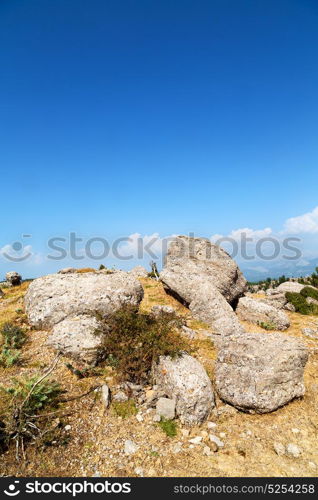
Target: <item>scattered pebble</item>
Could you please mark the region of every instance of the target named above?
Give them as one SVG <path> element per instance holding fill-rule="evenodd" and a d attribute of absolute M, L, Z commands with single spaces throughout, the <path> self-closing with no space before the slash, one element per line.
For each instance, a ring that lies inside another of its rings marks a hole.
<path fill-rule="evenodd" d="M 216 436 L 212 434 L 210 434 L 209 437 L 210 441 L 216 444 L 219 448 L 224 447 L 224 442 L 222 441 Z"/>
<path fill-rule="evenodd" d="M 275 442 L 273 445 L 273 447 L 275 451 L 278 456 L 282 456 L 285 455 L 286 450 L 284 445 L 278 442 Z"/>
<path fill-rule="evenodd" d="M 140 467 L 136 467 L 135 470 L 135 474 L 139 476 L 139 477 L 143 477 L 144 475 L 144 473 L 143 468 Z"/>
<path fill-rule="evenodd" d="M 113 396 L 113 400 L 114 400 L 118 402 L 124 402 L 128 400 L 128 396 L 122 391 L 120 391 Z"/>
<path fill-rule="evenodd" d="M 217 427 L 217 424 L 213 422 L 208 422 L 207 425 L 208 429 L 213 429 Z"/>
<path fill-rule="evenodd" d="M 71 429 L 71 424 L 70 426 L 69 424 L 65 426 L 64 429 L 66 431 L 70 431 Z"/>
<path fill-rule="evenodd" d="M 197 436 L 189 440 L 189 442 L 196 445 L 196 444 L 200 444 L 203 438 L 201 437 L 203 436 Z"/>
<path fill-rule="evenodd" d="M 139 422 L 143 422 L 144 420 L 144 419 L 141 413 L 138 413 L 136 416 L 137 421 Z"/>
<path fill-rule="evenodd" d="M 125 454 L 130 455 L 136 453 L 137 449 L 138 451 L 138 447 L 133 441 L 129 440 L 127 440 L 125 441 L 124 450 Z"/>
<path fill-rule="evenodd" d="M 203 455 L 207 456 L 211 456 L 213 453 L 210 447 L 208 446 L 204 446 L 203 451 Z"/>
<path fill-rule="evenodd" d="M 287 446 L 286 450 L 287 454 L 288 455 L 294 458 L 298 458 L 301 454 L 301 450 L 297 445 L 290 443 Z"/>
<path fill-rule="evenodd" d="M 300 433 L 300 430 L 297 428 L 293 428 L 291 429 L 292 433 L 296 434 Z"/>
<path fill-rule="evenodd" d="M 184 437 L 188 437 L 190 433 L 189 429 L 181 429 L 181 432 Z"/>

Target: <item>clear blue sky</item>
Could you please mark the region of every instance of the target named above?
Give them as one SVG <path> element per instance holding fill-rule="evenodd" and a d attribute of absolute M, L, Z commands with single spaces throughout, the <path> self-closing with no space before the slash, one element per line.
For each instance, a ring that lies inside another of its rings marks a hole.
<path fill-rule="evenodd" d="M 0 247 L 20 239 L 23 233 L 32 234 L 32 246 L 41 252 L 48 236 L 76 231 L 85 236 L 103 235 L 112 238 L 137 232 L 144 234 L 158 232 L 162 235 L 193 231 L 198 235 L 224 234 L 241 227 L 261 228 L 269 226 L 279 231 L 287 218 L 309 212 L 317 205 L 318 109 L 318 7 L 317 0 L 146 0 L 0 0 L 0 100 L 1 230 Z M 1 262 L 2 269 L 13 266 Z"/>

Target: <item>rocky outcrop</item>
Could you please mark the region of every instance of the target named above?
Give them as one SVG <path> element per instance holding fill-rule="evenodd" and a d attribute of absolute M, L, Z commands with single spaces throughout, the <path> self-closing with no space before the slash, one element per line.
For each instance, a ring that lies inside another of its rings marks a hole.
<path fill-rule="evenodd" d="M 97 334 L 101 327 L 100 322 L 93 316 L 82 315 L 68 318 L 63 320 L 54 326 L 52 331 L 48 338 L 47 344 L 59 351 L 64 355 L 74 359 L 83 361 L 89 364 L 95 364 L 99 359 L 100 353 L 100 349 L 102 345 L 102 336 Z"/>
<path fill-rule="evenodd" d="M 50 328 L 67 318 L 82 315 L 93 315 L 98 314 L 104 318 L 108 317 L 124 306 L 129 305 L 138 307 L 143 297 L 143 290 L 140 282 L 128 273 L 120 272 L 108 275 L 87 272 L 82 274 L 55 274 L 42 277 L 35 280 L 31 283 L 25 296 L 25 308 L 30 324 L 38 328 Z"/>
<path fill-rule="evenodd" d="M 293 292 L 300 293 L 302 289 L 303 289 L 305 285 L 303 285 L 297 282 L 288 281 L 279 285 L 276 289 L 277 292 L 280 293 Z"/>
<path fill-rule="evenodd" d="M 265 413 L 273 411 L 295 398 L 303 395 L 305 391 L 303 376 L 304 368 L 308 359 L 308 352 L 304 344 L 297 340 L 280 333 L 243 333 L 224 338 L 219 346 L 218 356 L 215 368 L 215 383 L 219 396 L 225 401 L 242 410 L 253 413 Z"/>
<path fill-rule="evenodd" d="M 147 277 L 149 273 L 148 272 L 143 266 L 137 266 L 132 269 L 131 268 L 130 274 L 134 276 L 135 277 L 139 278 L 143 278 Z"/>
<path fill-rule="evenodd" d="M 290 322 L 288 317 L 285 313 L 270 305 L 266 303 L 258 301 L 252 298 L 248 297 L 244 297 L 239 299 L 238 305 L 236 311 L 240 319 L 251 322 L 257 324 L 268 323 L 272 325 L 273 329 L 284 330 L 290 326 Z"/>
<path fill-rule="evenodd" d="M 247 283 L 245 279 L 234 260 L 220 247 L 211 243 L 209 240 L 201 238 L 193 238 L 185 236 L 177 236 L 170 244 L 165 260 L 165 265 L 160 274 L 160 278 L 164 285 L 180 297 L 189 305 L 192 300 L 194 291 L 203 283 L 209 283 L 214 286 L 229 303 L 234 303 L 239 297 L 243 295 L 247 287 Z"/>
<path fill-rule="evenodd" d="M 12 286 L 18 286 L 20 285 L 22 281 L 22 277 L 19 273 L 15 271 L 11 271 L 11 272 L 6 273 L 6 277 L 7 285 Z"/>
<path fill-rule="evenodd" d="M 154 381 L 157 385 L 159 390 L 163 392 L 168 398 L 175 400 L 176 404 L 176 412 L 182 422 L 189 425 L 195 425 L 200 423 L 206 419 L 215 405 L 214 397 L 211 382 L 204 368 L 196 359 L 185 353 L 179 357 L 173 358 L 166 356 L 161 356 L 158 363 L 154 363 L 152 373 Z"/>
<path fill-rule="evenodd" d="M 184 236 L 178 236 L 171 243 L 165 261 L 165 266 L 160 274 L 160 278 L 168 292 L 175 296 L 188 306 L 195 318 L 208 323 L 217 334 L 226 335 L 242 329 L 231 305 L 235 305 L 239 297 L 243 295 L 246 289 L 246 281 L 234 260 L 222 249 L 208 240 L 200 238 L 192 238 Z"/>
<path fill-rule="evenodd" d="M 58 271 L 58 274 L 65 274 L 76 273 L 77 271 L 77 269 L 72 267 L 66 267 L 68 268 L 64 268 Z"/>

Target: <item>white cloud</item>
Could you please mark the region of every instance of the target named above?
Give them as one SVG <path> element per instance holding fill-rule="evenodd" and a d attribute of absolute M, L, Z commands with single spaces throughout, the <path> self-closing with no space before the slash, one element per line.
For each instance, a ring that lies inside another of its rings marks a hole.
<path fill-rule="evenodd" d="M 256 241 L 263 238 L 269 237 L 272 233 L 272 229 L 268 227 L 267 228 L 256 230 L 249 228 L 244 228 L 233 230 L 227 235 L 215 234 L 210 239 L 214 243 L 223 238 L 230 238 L 236 241 L 241 241 L 243 237 Z"/>
<path fill-rule="evenodd" d="M 285 221 L 283 233 L 288 234 L 300 234 L 309 233 L 311 234 L 318 233 L 318 206 L 312 210 L 312 211 L 299 216 L 290 218 Z"/>

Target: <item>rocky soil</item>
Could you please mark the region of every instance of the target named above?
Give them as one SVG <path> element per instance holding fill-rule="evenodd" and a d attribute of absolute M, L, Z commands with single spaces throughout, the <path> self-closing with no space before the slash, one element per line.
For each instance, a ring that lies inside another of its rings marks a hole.
<path fill-rule="evenodd" d="M 304 380 L 306 391 L 303 396 L 270 413 L 262 414 L 251 414 L 245 413 L 220 400 L 216 393 L 215 406 L 207 420 L 199 426 L 190 427 L 177 419 L 177 432 L 175 437 L 168 437 L 158 424 L 155 405 L 150 404 L 154 387 L 150 386 L 135 394 L 136 406 L 128 417 L 119 416 L 113 401 L 108 408 L 100 391 L 92 392 L 84 397 L 67 402 L 63 407 L 63 416 L 55 421 L 62 430 L 60 441 L 42 449 L 29 446 L 24 460 L 17 463 L 13 447 L 0 456 L 0 470 L 2 475 L 31 476 L 206 476 L 214 477 L 225 476 L 317 476 L 318 468 L 317 438 L 318 434 L 318 338 L 305 332 L 318 332 L 318 317 L 304 316 L 294 312 L 286 311 L 290 325 L 281 335 L 302 341 L 309 349 L 309 359 L 305 368 Z M 0 384 L 6 384 L 13 377 L 42 371 L 50 365 L 56 354 L 52 346 L 46 344 L 50 331 L 31 329 L 24 314 L 23 297 L 28 287 L 28 282 L 4 290 L 4 297 L 0 299 L 0 322 L 11 321 L 28 329 L 28 340 L 22 351 L 22 364 L 0 369 Z M 149 311 L 155 305 L 172 306 L 186 321 L 185 332 L 194 351 L 193 355 L 205 368 L 214 385 L 214 371 L 217 355 L 218 336 L 211 335 L 211 326 L 194 318 L 189 310 L 165 291 L 161 283 L 149 278 L 138 277 L 145 291 L 140 310 Z M 127 397 L 124 390 L 119 388 L 115 373 L 111 368 L 101 365 L 87 378 L 79 379 L 66 366 L 70 359 L 61 357 L 54 373 L 54 378 L 59 381 L 65 390 L 68 398 L 83 394 L 96 385 L 107 383 L 114 396 L 119 400 Z M 254 323 L 240 319 L 241 331 L 267 333 L 264 329 Z M 253 299 L 261 302 L 266 298 L 264 294 L 253 295 Z"/>

